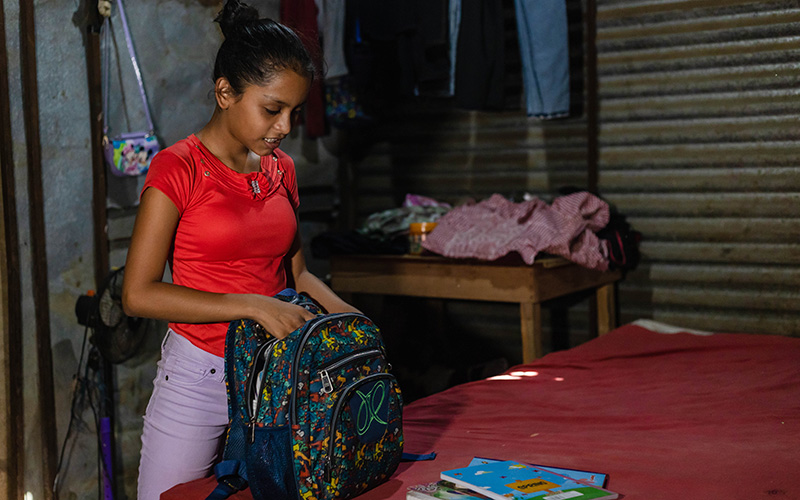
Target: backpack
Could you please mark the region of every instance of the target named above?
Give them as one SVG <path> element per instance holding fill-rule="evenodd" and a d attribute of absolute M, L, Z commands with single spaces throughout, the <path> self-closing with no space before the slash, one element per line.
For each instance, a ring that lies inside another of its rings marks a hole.
<path fill-rule="evenodd" d="M 223 460 L 214 468 L 219 484 L 208 499 L 221 499 L 249 485 L 254 499 L 285 500 L 323 500 L 351 498 L 387 480 L 397 467 L 402 455 L 402 395 L 396 379 L 390 372 L 379 329 L 368 317 L 353 313 L 324 314 L 311 298 L 286 289 L 276 297 L 304 307 L 318 315 L 283 339 L 272 338 L 253 320 L 241 320 L 230 323 L 225 346 L 226 381 L 230 424 L 226 438 Z"/>
<path fill-rule="evenodd" d="M 642 238 L 641 233 L 632 229 L 625 216 L 612 210 L 609 221 L 605 227 L 596 233 L 599 239 L 603 240 L 607 242 L 609 270 L 621 269 L 625 271 L 634 269 L 638 264 L 640 258 L 639 245 Z"/>

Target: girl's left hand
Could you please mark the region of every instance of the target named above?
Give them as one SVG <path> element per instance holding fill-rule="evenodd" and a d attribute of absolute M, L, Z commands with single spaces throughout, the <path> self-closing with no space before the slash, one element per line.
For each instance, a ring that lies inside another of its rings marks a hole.
<path fill-rule="evenodd" d="M 307 321 L 314 318 L 315 314 L 300 306 L 270 297 L 262 296 L 258 296 L 261 302 L 253 319 L 260 325 L 272 336 L 281 339 L 287 336 L 292 332 L 303 325 Z"/>

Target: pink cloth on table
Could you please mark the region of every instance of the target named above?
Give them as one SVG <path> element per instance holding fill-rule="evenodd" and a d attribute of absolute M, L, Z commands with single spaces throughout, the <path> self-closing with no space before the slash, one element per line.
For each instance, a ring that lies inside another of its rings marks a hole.
<path fill-rule="evenodd" d="M 532 264 L 537 254 L 543 252 L 560 256 L 591 269 L 606 270 L 609 265 L 603 242 L 594 233 L 607 225 L 610 216 L 608 204 L 588 192 L 579 192 L 554 199 L 552 206 L 537 198 L 519 203 L 512 202 L 497 194 L 479 203 L 457 207 L 440 218 L 437 226 L 422 245 L 425 249 L 444 256 L 456 258 L 476 258 L 484 260 L 494 260 L 516 251 L 527 264 Z"/>

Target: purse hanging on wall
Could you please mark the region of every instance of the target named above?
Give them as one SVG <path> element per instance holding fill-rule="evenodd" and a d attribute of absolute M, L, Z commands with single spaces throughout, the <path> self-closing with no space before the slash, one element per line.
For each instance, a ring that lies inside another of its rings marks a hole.
<path fill-rule="evenodd" d="M 145 174 L 153 157 L 161 149 L 154 132 L 154 126 L 150 113 L 141 73 L 135 52 L 123 5 L 121 0 L 115 0 L 118 6 L 130 59 L 135 73 L 147 123 L 148 129 L 144 131 L 121 133 L 113 136 L 109 135 L 108 115 L 110 43 L 110 17 L 107 17 L 103 25 L 103 43 L 104 41 L 102 68 L 103 74 L 103 139 L 104 157 L 112 173 L 119 176 L 135 176 Z"/>

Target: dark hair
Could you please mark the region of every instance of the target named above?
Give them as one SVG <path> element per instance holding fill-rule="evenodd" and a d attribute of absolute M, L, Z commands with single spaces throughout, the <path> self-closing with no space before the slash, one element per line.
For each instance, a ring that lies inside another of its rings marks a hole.
<path fill-rule="evenodd" d="M 241 94 L 248 85 L 258 84 L 263 85 L 272 80 L 279 71 L 290 69 L 312 81 L 316 72 L 316 66 L 310 53 L 296 32 L 286 26 L 267 18 L 260 19 L 256 9 L 238 0 L 227 0 L 215 20 L 220 26 L 225 39 L 219 49 L 216 58 L 214 68 L 214 81 L 221 77 L 225 77 L 236 94 Z"/>

